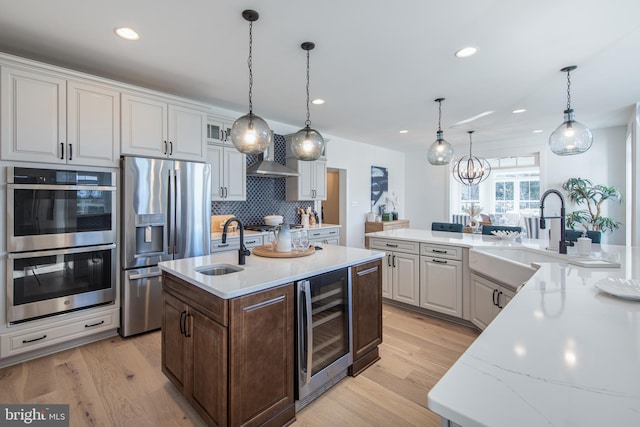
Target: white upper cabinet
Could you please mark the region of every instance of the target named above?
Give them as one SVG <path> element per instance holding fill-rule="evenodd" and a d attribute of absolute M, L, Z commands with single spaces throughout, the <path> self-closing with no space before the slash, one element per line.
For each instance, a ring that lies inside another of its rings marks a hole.
<path fill-rule="evenodd" d="M 232 121 L 227 119 L 217 118 L 218 117 L 209 116 L 207 120 L 207 143 L 212 144 L 217 144 L 232 145 L 230 134 L 231 133 Z"/>
<path fill-rule="evenodd" d="M 204 160 L 206 145 L 205 139 L 206 121 L 206 114 L 201 111 L 184 106 L 170 104 L 162 98 L 143 95 L 138 95 L 122 93 L 122 154 L 139 155 L 153 157 L 166 157 L 175 159 L 200 161 Z"/>
<path fill-rule="evenodd" d="M 286 158 L 286 166 L 298 172 L 299 177 L 287 177 L 286 199 L 290 201 L 303 200 L 326 200 L 327 195 L 326 192 L 326 161 L 322 159 L 311 161 L 303 161 L 292 158 Z"/>
<path fill-rule="evenodd" d="M 217 132 L 220 128 L 216 127 L 216 122 L 212 122 L 209 118 L 207 128 L 207 162 L 211 165 L 212 187 L 212 201 L 246 201 L 246 155 L 238 151 L 232 144 L 228 144 L 217 138 L 212 138 L 212 134 L 218 136 Z"/>
<path fill-rule="evenodd" d="M 1 73 L 2 146 L 1 151 L 2 159 L 37 162 L 103 166 L 117 166 L 119 154 L 119 92 L 109 87 L 78 80 L 67 80 L 64 75 L 46 72 L 36 68 L 14 68 L 3 65 Z"/>
<path fill-rule="evenodd" d="M 70 79 L 67 84 L 67 127 L 68 155 L 69 163 L 74 162 L 85 164 L 109 166 L 118 166 L 120 151 L 120 96 L 119 92 L 106 87 Z"/>

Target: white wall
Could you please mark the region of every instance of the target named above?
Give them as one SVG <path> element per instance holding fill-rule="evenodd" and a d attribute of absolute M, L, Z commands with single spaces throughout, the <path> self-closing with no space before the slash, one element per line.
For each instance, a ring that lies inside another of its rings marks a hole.
<path fill-rule="evenodd" d="M 613 127 L 593 130 L 594 142 L 590 150 L 580 155 L 572 156 L 557 156 L 550 152 L 545 136 L 533 137 L 523 142 L 504 141 L 479 145 L 474 145 L 474 154 L 489 158 L 501 156 L 530 154 L 540 152 L 541 191 L 551 188 L 561 189 L 561 184 L 572 176 L 590 179 L 595 184 L 614 185 L 620 188 L 624 196 L 626 188 L 625 161 L 626 151 L 626 126 Z M 427 163 L 426 151 L 407 153 L 405 175 L 407 199 L 406 205 L 407 219 L 411 220 L 412 228 L 430 229 L 432 221 L 449 221 L 448 197 L 449 191 L 450 168 L 443 166 L 433 166 Z M 605 202 L 603 206 L 603 215 L 612 217 L 621 222 L 625 222 L 625 202 L 620 205 Z M 612 234 L 603 234 L 603 242 L 625 245 L 625 224 Z M 556 208 L 555 201 L 549 200 L 548 205 L 551 211 L 559 210 L 559 201 Z M 569 203 L 567 211 L 572 211 L 576 208 Z M 458 153 L 464 147 L 454 147 Z"/>

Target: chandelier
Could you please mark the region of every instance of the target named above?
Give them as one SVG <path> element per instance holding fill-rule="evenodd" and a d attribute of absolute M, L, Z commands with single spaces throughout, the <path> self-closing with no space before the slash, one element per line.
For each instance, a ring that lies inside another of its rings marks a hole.
<path fill-rule="evenodd" d="M 453 166 L 453 174 L 455 180 L 463 184 L 470 186 L 478 184 L 487 179 L 491 171 L 491 167 L 488 161 L 481 157 L 473 156 L 472 151 L 472 133 L 475 131 L 468 131 L 469 135 L 469 156 L 464 156 Z"/>

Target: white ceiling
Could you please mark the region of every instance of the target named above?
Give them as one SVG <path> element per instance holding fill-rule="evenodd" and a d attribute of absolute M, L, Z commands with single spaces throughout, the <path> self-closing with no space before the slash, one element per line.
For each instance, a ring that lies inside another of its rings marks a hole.
<path fill-rule="evenodd" d="M 0 0 L 0 51 L 7 52 L 199 100 L 241 112 L 248 111 L 248 24 L 241 16 L 242 9 L 256 9 L 261 17 L 254 25 L 254 113 L 269 119 L 302 127 L 305 119 L 305 53 L 299 45 L 306 40 L 317 43 L 311 54 L 311 97 L 326 99 L 324 106 L 311 106 L 312 126 L 322 133 L 405 151 L 426 149 L 433 142 L 437 128 L 437 97 L 443 97 L 443 127 L 447 141 L 467 145 L 466 130 L 475 129 L 474 144 L 502 140 L 518 142 L 535 139 L 543 142 L 561 121 L 566 102 L 566 75 L 558 71 L 566 65 L 579 65 L 572 75 L 572 102 L 577 120 L 593 128 L 626 124 L 634 104 L 640 100 L 640 0 L 454 0 L 445 1 L 423 0 L 293 0 L 247 1 L 199 0 L 59 0 Z M 131 26 L 142 36 L 138 42 L 126 42 L 113 35 L 114 27 Z M 464 59 L 454 57 L 455 50 L 468 45 L 479 47 L 478 55 Z M 488 110 L 496 113 L 463 126 L 452 127 L 455 123 Z M 511 110 L 526 107 L 527 112 L 515 116 Z M 543 129 L 544 133 L 532 135 L 533 129 Z"/>

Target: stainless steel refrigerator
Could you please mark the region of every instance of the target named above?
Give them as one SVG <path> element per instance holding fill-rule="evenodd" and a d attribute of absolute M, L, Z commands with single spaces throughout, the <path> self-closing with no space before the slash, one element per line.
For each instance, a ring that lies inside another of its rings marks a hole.
<path fill-rule="evenodd" d="M 154 158 L 122 157 L 121 162 L 121 269 L 121 317 L 120 334 L 125 337 L 161 327 L 162 302 L 161 297 L 161 273 L 157 264 L 161 261 L 205 255 L 210 253 L 210 220 L 211 198 L 210 166 L 205 163 L 188 162 Z"/>

